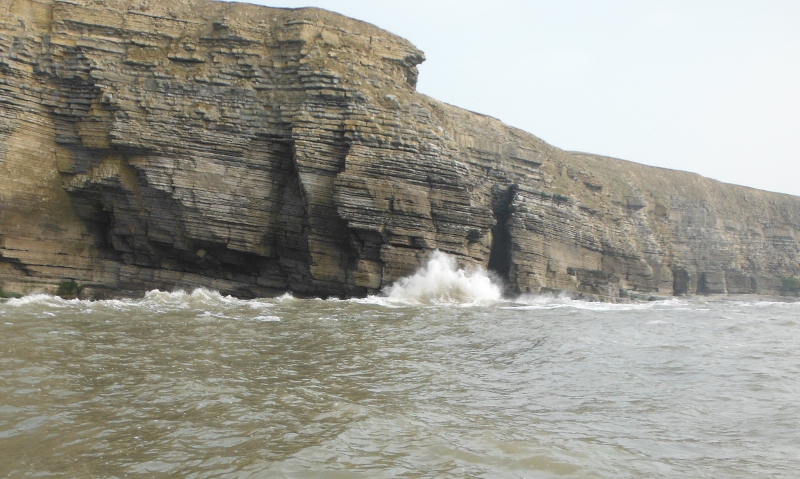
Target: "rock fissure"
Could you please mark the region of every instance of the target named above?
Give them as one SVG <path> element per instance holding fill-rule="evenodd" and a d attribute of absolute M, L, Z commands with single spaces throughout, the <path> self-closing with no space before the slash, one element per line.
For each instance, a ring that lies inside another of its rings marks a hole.
<path fill-rule="evenodd" d="M 512 262 L 512 243 L 511 232 L 509 228 L 509 223 L 516 208 L 514 204 L 514 198 L 516 195 L 517 187 L 513 185 L 508 187 L 500 193 L 493 207 L 493 212 L 496 223 L 491 230 L 491 241 L 490 254 L 488 264 L 488 269 L 496 274 L 507 285 L 510 280 L 510 274 Z M 512 290 L 511 293 L 519 293 Z"/>

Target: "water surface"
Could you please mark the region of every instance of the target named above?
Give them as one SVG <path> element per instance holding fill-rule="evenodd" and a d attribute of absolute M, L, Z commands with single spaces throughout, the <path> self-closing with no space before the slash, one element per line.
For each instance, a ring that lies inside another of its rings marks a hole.
<path fill-rule="evenodd" d="M 794 478 L 800 469 L 800 336 L 799 303 L 686 300 L 617 305 L 532 296 L 503 301 L 482 274 L 430 267 L 388 293 L 388 297 L 346 301 L 284 298 L 242 301 L 202 289 L 189 293 L 152 292 L 141 300 L 82 302 L 36 295 L 0 304 L 0 477 L 378 478 L 405 477 L 556 478 Z"/>

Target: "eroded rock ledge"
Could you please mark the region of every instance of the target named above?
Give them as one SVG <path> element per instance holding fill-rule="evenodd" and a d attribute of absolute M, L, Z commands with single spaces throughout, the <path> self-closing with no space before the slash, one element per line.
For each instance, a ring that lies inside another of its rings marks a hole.
<path fill-rule="evenodd" d="M 135 295 L 150 289 L 208 287 L 241 297 L 280 294 L 358 296 L 373 293 L 414 270 L 433 248 L 455 255 L 465 264 L 488 266 L 506 280 L 510 292 L 574 291 L 603 298 L 642 294 L 780 294 L 787 278 L 800 276 L 800 198 L 719 183 L 700 176 L 586 154 L 566 152 L 494 119 L 444 104 L 414 91 L 422 53 L 407 41 L 368 24 L 319 9 L 280 9 L 197 0 L 11 0 L 0 3 L 0 291 L 23 293 L 77 285 L 82 296 Z"/>

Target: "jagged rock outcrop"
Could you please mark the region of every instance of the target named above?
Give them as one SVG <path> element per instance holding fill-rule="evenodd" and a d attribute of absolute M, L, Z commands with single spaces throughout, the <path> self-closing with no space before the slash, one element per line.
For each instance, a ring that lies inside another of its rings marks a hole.
<path fill-rule="evenodd" d="M 497 120 L 442 103 L 414 91 L 422 53 L 407 41 L 363 22 L 318 9 L 280 9 L 197 0 L 7 0 L 0 4 L 0 289 L 10 292 L 55 291 L 60 283 L 78 284 L 83 297 L 138 294 L 148 289 L 204 286 L 243 297 L 279 294 L 357 296 L 375 292 L 413 270 L 433 248 L 457 255 L 464 264 L 488 266 L 505 279 L 511 292 L 575 291 L 606 298 L 640 294 L 781 293 L 781 278 L 800 276 L 800 198 L 724 184 L 695 175 L 580 153 L 565 152 Z"/>

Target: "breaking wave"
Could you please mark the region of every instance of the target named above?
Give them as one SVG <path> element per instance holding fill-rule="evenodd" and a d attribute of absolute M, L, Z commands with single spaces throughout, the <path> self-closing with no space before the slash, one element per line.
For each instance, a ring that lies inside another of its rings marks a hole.
<path fill-rule="evenodd" d="M 237 298 L 204 288 L 199 288 L 189 292 L 181 291 L 167 292 L 156 290 L 146 293 L 144 298 L 132 301 L 136 306 L 145 308 L 158 313 L 183 310 L 192 311 L 203 311 L 198 317 L 225 319 L 253 319 L 259 321 L 277 321 L 281 319 L 273 315 L 259 314 L 271 310 L 278 303 L 294 299 L 289 294 L 276 298 L 253 299 L 247 300 Z M 131 301 L 123 301 L 127 306 Z"/>
<path fill-rule="evenodd" d="M 448 304 L 471 305 L 487 305 L 494 304 L 502 300 L 502 286 L 496 281 L 484 269 L 469 269 L 459 268 L 454 257 L 440 251 L 436 250 L 431 256 L 426 265 L 422 266 L 414 275 L 400 279 L 392 285 L 384 289 L 383 295 L 388 302 L 415 305 L 439 305 Z"/>
<path fill-rule="evenodd" d="M 74 299 L 68 300 L 45 294 L 34 294 L 14 299 L 10 299 L 0 304 L 0 317 L 4 311 L 14 314 L 27 313 L 37 315 L 52 315 L 55 310 L 63 313 L 76 312 L 83 314 L 94 313 L 129 313 L 142 312 L 159 315 L 166 314 L 177 314 L 193 316 L 200 318 L 235 319 L 253 320 L 264 322 L 281 321 L 280 317 L 270 313 L 276 305 L 285 303 L 295 299 L 288 294 L 277 298 L 245 300 L 222 294 L 216 291 L 203 288 L 198 288 L 190 292 L 179 290 L 171 292 L 156 290 L 149 291 L 140 299 L 117 299 L 92 301 Z"/>
<path fill-rule="evenodd" d="M 504 309 L 527 310 L 545 310 L 566 308 L 601 312 L 606 311 L 630 311 L 639 310 L 643 311 L 661 308 L 673 309 L 683 307 L 687 307 L 691 304 L 684 299 L 674 298 L 665 298 L 660 300 L 644 302 L 629 302 L 619 303 L 595 301 L 589 301 L 581 299 L 573 299 L 565 293 L 560 295 L 542 294 L 537 295 L 531 294 L 524 294 L 514 299 L 511 303 L 502 307 Z"/>
<path fill-rule="evenodd" d="M 568 294 L 526 294 L 513 298 L 503 297 L 503 286 L 499 280 L 482 268 L 460 268 L 454 256 L 435 250 L 428 261 L 412 275 L 401 279 L 384 289 L 381 294 L 365 298 L 314 300 L 329 304 L 341 301 L 392 308 L 411 306 L 491 306 L 509 310 L 550 310 L 563 308 L 594 311 L 667 310 L 708 308 L 710 302 L 721 301 L 738 308 L 763 308 L 770 307 L 794 310 L 800 308 L 800 302 L 775 300 L 771 298 L 748 299 L 664 298 L 655 301 L 614 303 L 574 299 Z M 33 294 L 20 298 L 0 300 L 0 316 L 21 310 L 44 314 L 50 311 L 145 311 L 157 314 L 182 311 L 189 314 L 197 313 L 198 319 L 207 317 L 267 321 L 281 321 L 280 317 L 275 315 L 277 309 L 310 308 L 308 300 L 297 299 L 288 293 L 278 297 L 243 300 L 204 288 L 197 288 L 190 292 L 179 290 L 171 292 L 156 290 L 149 291 L 141 298 L 91 301 L 74 299 L 68 300 L 45 294 Z"/>
<path fill-rule="evenodd" d="M 42 293 L 36 293 L 17 298 L 8 299 L 5 303 L 6 305 L 14 307 L 21 307 L 41 305 L 43 306 L 55 308 L 61 308 L 76 304 L 80 304 L 81 300 L 65 300 L 57 296 L 54 296 Z"/>

